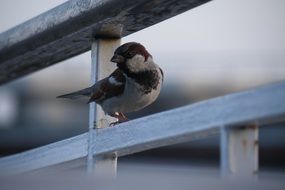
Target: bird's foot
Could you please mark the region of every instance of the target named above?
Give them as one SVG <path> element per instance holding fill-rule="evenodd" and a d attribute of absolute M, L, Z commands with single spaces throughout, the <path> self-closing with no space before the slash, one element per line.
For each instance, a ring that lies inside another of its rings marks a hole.
<path fill-rule="evenodd" d="M 115 117 L 119 120 L 118 121 L 110 123 L 109 127 L 111 127 L 124 122 L 125 122 L 130 120 L 122 113 L 117 113 L 113 116 Z"/>
<path fill-rule="evenodd" d="M 129 119 L 124 119 L 126 120 L 119 120 L 115 122 L 110 123 L 109 126 L 110 127 L 112 127 L 119 124 L 129 121 Z"/>
<path fill-rule="evenodd" d="M 109 127 L 113 127 L 121 122 L 117 121 L 115 122 L 113 122 L 109 124 Z"/>

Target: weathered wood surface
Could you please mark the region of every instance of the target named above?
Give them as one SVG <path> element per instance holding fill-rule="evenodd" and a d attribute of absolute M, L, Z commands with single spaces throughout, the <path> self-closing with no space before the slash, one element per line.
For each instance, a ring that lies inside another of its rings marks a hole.
<path fill-rule="evenodd" d="M 150 26 L 207 2 L 210 0 L 149 0 L 134 0 L 130 1 L 112 0 L 70 0 L 65 3 L 38 16 L 5 32 L 0 35 L 0 84 L 4 83 L 33 72 L 42 69 L 58 62 L 87 51 L 91 49 L 92 38 L 116 38 L 125 36 Z"/>
<path fill-rule="evenodd" d="M 285 120 L 285 104 L 284 100 L 285 94 L 285 82 L 272 84 L 255 89 L 224 96 L 200 102 L 190 105 L 131 121 L 109 128 L 105 128 L 95 131 L 94 130 L 93 155 L 101 155 L 115 153 L 120 156 L 163 146 L 197 139 L 219 133 L 220 127 L 225 126 L 233 128 L 256 122 L 260 125 L 278 120 Z M 26 171 L 40 168 L 87 156 L 87 143 L 88 135 L 84 134 L 79 136 L 19 154 L 0 159 L 0 171 Z"/>
<path fill-rule="evenodd" d="M 117 167 L 117 158 L 114 154 L 108 155 L 104 155 L 104 157 L 97 157 L 93 158 L 93 153 L 94 139 L 98 136 L 93 132 L 98 133 L 100 128 L 109 127 L 110 123 L 117 121 L 115 118 L 105 115 L 105 114 L 101 107 L 94 102 L 90 103 L 89 120 L 89 141 L 88 155 L 87 170 L 88 174 L 93 174 L 101 176 L 106 175 L 110 177 L 116 175 Z M 116 48 L 120 45 L 121 41 L 120 39 L 98 39 L 93 41 L 92 45 L 91 54 L 92 61 L 91 70 L 91 81 L 92 85 L 97 81 L 102 79 L 110 75 L 116 68 L 115 64 L 110 63 L 110 59 L 113 55 Z M 97 130 L 94 131 L 95 127 Z M 96 163 L 94 167 L 94 162 Z"/>
<path fill-rule="evenodd" d="M 0 175 L 12 173 L 16 173 L 25 171 L 29 171 L 49 166 L 87 156 L 88 140 L 88 134 L 84 132 L 84 134 L 77 136 L 45 146 L 31 150 L 11 156 L 2 158 L 0 160 Z"/>
<path fill-rule="evenodd" d="M 235 178 L 244 179 L 257 178 L 258 170 L 258 162 L 259 164 L 258 153 L 259 145 L 258 132 L 259 130 L 257 124 L 252 124 L 233 128 L 229 127 L 221 127 L 221 134 L 220 136 L 221 140 L 220 149 L 221 155 L 220 159 L 221 173 L 224 178 Z"/>

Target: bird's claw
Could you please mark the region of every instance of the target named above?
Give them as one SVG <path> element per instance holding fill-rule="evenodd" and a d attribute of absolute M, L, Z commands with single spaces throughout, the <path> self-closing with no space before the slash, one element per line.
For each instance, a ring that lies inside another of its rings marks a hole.
<path fill-rule="evenodd" d="M 115 122 L 110 123 L 109 126 L 110 127 L 112 127 L 119 124 L 129 121 L 129 119 L 125 118 L 123 120 L 119 120 Z"/>
<path fill-rule="evenodd" d="M 118 121 L 115 122 L 113 122 L 109 124 L 109 127 L 114 127 L 116 125 L 122 123 Z"/>

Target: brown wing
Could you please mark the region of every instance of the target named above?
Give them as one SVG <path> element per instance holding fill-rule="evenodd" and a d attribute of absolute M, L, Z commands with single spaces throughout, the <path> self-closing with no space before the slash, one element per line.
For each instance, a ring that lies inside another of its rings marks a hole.
<path fill-rule="evenodd" d="M 120 69 L 116 69 L 110 76 L 99 81 L 93 86 L 91 97 L 88 102 L 89 103 L 94 101 L 96 102 L 100 102 L 112 97 L 117 96 L 123 93 L 125 86 L 125 81 L 126 81 L 125 77 L 121 71 Z"/>

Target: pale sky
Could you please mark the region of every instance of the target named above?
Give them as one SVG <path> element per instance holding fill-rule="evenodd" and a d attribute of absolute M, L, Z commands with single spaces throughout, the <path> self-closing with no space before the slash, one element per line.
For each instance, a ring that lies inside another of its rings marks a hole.
<path fill-rule="evenodd" d="M 123 42 L 128 41 L 137 41 L 142 43 L 148 47 L 152 52 L 179 51 L 208 50 L 250 50 L 257 51 L 261 50 L 270 51 L 285 51 L 285 0 L 216 0 L 206 4 L 144 30 L 131 35 L 123 39 Z M 66 1 L 64 0 L 0 0 L 0 32 L 8 29 L 22 22 L 54 7 Z"/>

